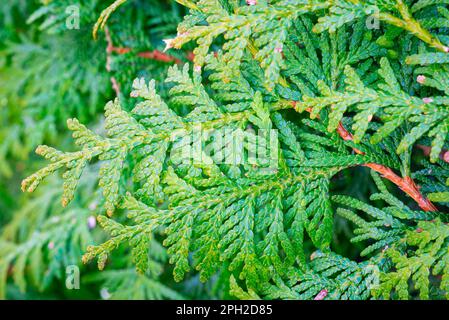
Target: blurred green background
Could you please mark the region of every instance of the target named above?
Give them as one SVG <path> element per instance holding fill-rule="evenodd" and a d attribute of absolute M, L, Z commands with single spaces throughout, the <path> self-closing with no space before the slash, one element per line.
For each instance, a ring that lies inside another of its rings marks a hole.
<path fill-rule="evenodd" d="M 82 180 L 76 198 L 67 208 L 62 208 L 60 201 L 62 182 L 59 177 L 50 178 L 35 194 L 23 194 L 20 190 L 20 181 L 43 165 L 43 160 L 33 154 L 38 144 L 48 144 L 67 151 L 74 147 L 65 123 L 68 118 L 77 118 L 92 129 L 101 130 L 103 106 L 117 95 L 111 83 L 112 76 L 119 87 L 121 101 L 126 107 L 130 85 L 135 77 L 162 79 L 172 62 L 162 62 L 138 56 L 142 52 L 164 49 L 163 38 L 172 37 L 176 34 L 176 27 L 185 12 L 173 1 L 154 0 L 146 1 L 130 1 L 109 18 L 108 25 L 111 45 L 118 48 L 130 48 L 129 53 L 106 53 L 107 43 L 104 31 L 100 32 L 97 41 L 92 38 L 92 29 L 101 13 L 113 1 L 87 0 L 7 0 L 0 3 L 0 299 L 147 299 L 212 298 L 221 295 L 215 287 L 216 281 L 203 285 L 194 275 L 181 285 L 174 283 L 164 249 L 155 241 L 151 250 L 151 268 L 147 275 L 137 275 L 125 249 L 118 250 L 110 260 L 106 271 L 100 273 L 94 264 L 82 266 L 81 257 L 87 245 L 97 243 L 106 236 L 96 225 L 97 208 L 101 206 L 101 197 L 94 187 L 97 182 L 96 175 L 87 173 Z M 187 61 L 188 52 L 173 53 L 181 61 Z M 162 86 L 158 91 L 165 92 Z M 80 274 L 78 289 L 77 278 Z"/>

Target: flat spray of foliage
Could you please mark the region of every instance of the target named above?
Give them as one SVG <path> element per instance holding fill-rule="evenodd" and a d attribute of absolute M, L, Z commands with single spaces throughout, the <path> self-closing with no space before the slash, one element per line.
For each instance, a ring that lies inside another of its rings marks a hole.
<path fill-rule="evenodd" d="M 86 249 L 82 262 L 96 260 L 100 269 L 108 268 L 109 258 L 117 248 L 126 247 L 138 272 L 144 275 L 152 265 L 153 241 L 160 238 L 173 268 L 174 280 L 180 282 L 190 273 L 198 273 L 201 280 L 206 281 L 219 274 L 232 296 L 244 299 L 441 299 L 449 296 L 449 230 L 447 214 L 449 199 L 449 34 L 449 6 L 446 0 L 367 0 L 282 0 L 278 1 L 184 0 L 179 2 L 188 8 L 188 13 L 178 25 L 176 38 L 165 39 L 167 54 L 192 44 L 194 57 L 191 65 L 178 63 L 169 68 L 165 80 L 170 89 L 164 96 L 159 95 L 155 80 L 135 79 L 132 86 L 133 107 L 125 108 L 120 98 L 109 102 L 105 106 L 104 135 L 91 130 L 76 119 L 66 121 L 78 149 L 68 152 L 41 145 L 36 151 L 50 163 L 24 180 L 21 188 L 32 193 L 46 177 L 57 171 L 63 171 L 62 205 L 66 206 L 75 198 L 78 181 L 90 164 L 99 165 L 98 188 L 102 193 L 102 213 L 97 220 L 110 237 Z M 335 192 L 334 182 L 358 166 L 371 168 L 363 171 L 364 178 L 375 182 L 368 200 Z M 249 162 L 258 130 L 277 130 L 276 140 L 270 145 L 270 156 L 276 159 L 275 168 L 265 161 Z M 229 143 L 219 144 L 229 131 L 244 133 L 243 163 L 230 164 L 220 161 L 229 151 Z M 361 251 L 352 260 L 342 254 L 334 236 L 336 225 L 343 222 L 350 227 L 350 244 Z M 103 13 L 93 32 L 98 36 L 119 6 L 127 6 L 131 1 L 118 0 Z M 196 161 L 182 162 L 182 149 L 192 144 Z M 428 160 L 416 161 L 420 150 L 424 150 Z M 196 135 L 198 127 L 211 134 Z M 206 147 L 213 149 L 214 153 L 204 153 Z"/>

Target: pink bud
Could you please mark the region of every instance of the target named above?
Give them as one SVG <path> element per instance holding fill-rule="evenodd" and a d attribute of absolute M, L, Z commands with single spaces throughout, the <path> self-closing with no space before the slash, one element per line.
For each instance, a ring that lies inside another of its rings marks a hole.
<path fill-rule="evenodd" d="M 49 241 L 47 248 L 48 246 L 48 249 L 52 250 L 55 246 L 54 242 L 52 240 L 50 243 Z"/>
<path fill-rule="evenodd" d="M 257 4 L 257 0 L 246 0 L 247 5 L 252 6 Z"/>
<path fill-rule="evenodd" d="M 368 120 L 370 123 L 373 118 L 373 115 L 368 115 Z"/>
<path fill-rule="evenodd" d="M 87 224 L 89 229 L 92 229 L 96 227 L 96 218 L 93 216 L 89 216 L 87 220 Z"/>
<path fill-rule="evenodd" d="M 443 48 L 446 53 L 449 53 L 449 47 L 446 46 Z"/>
<path fill-rule="evenodd" d="M 434 100 L 432 98 L 428 97 L 424 98 L 421 100 L 426 104 L 432 103 Z"/>
<path fill-rule="evenodd" d="M 446 151 L 443 156 L 443 159 L 444 161 L 449 163 L 449 151 Z"/>
<path fill-rule="evenodd" d="M 418 75 L 416 80 L 417 80 L 418 83 L 423 84 L 425 82 L 426 78 L 424 75 Z"/>
<path fill-rule="evenodd" d="M 327 296 L 328 292 L 326 289 L 324 289 L 320 291 L 314 299 L 315 300 L 322 300 Z"/>
<path fill-rule="evenodd" d="M 281 53 L 282 53 L 283 50 L 282 47 L 276 47 L 275 50 L 276 52 Z"/>
<path fill-rule="evenodd" d="M 198 73 L 201 72 L 201 66 L 199 65 L 195 65 L 194 67 L 194 71 Z"/>

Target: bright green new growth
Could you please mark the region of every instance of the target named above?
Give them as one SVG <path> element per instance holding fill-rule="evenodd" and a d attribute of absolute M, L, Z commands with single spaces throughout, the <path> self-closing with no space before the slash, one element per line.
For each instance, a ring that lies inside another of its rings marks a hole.
<path fill-rule="evenodd" d="M 372 205 L 351 196 L 334 194 L 332 182 L 353 166 L 375 164 L 401 172 L 405 180 L 415 168 L 411 166 L 412 147 L 418 144 L 431 144 L 430 160 L 425 169 L 412 173 L 431 200 L 448 205 L 449 166 L 440 157 L 448 147 L 449 129 L 449 70 L 447 25 L 441 19 L 449 17 L 446 1 L 419 1 L 412 3 L 396 1 L 276 1 L 270 4 L 242 5 L 234 1 L 203 0 L 186 4 L 190 11 L 178 28 L 178 37 L 166 40 L 167 48 L 179 48 L 193 39 L 196 44 L 193 71 L 187 65 L 170 67 L 166 80 L 170 87 L 167 100 L 158 95 L 155 80 L 134 79 L 131 97 L 138 99 L 131 111 L 126 111 L 118 98 L 105 106 L 104 134 L 94 132 L 75 119 L 67 121 L 79 151 L 65 152 L 39 145 L 37 152 L 51 163 L 23 181 L 21 189 L 32 192 L 48 175 L 64 169 L 62 202 L 65 207 L 73 198 L 80 178 L 90 163 L 99 162 L 98 185 L 103 194 L 104 215 L 97 216 L 100 226 L 111 236 L 104 242 L 87 248 L 83 261 L 97 260 L 100 270 L 105 267 L 111 254 L 124 243 L 131 248 L 130 254 L 138 272 L 144 275 L 152 266 L 151 249 L 157 239 L 163 239 L 176 282 L 195 269 L 203 282 L 218 274 L 226 276 L 231 294 L 242 299 L 334 299 L 409 298 L 414 287 L 422 299 L 447 297 L 449 265 L 448 254 L 448 229 L 444 212 L 421 211 L 394 196 L 376 173 L 372 176 L 380 192 L 371 195 Z M 351 242 L 361 244 L 360 259 L 355 261 L 336 253 L 333 236 L 337 219 L 349 220 L 354 227 Z M 378 30 L 368 29 L 363 19 L 370 15 L 383 23 Z M 227 155 L 235 157 L 232 145 L 237 139 L 242 147 L 236 162 L 223 162 Z M 265 147 L 263 159 L 250 157 L 261 144 Z M 352 130 L 353 137 L 342 139 L 341 127 Z M 177 297 L 168 290 L 162 296 Z"/>

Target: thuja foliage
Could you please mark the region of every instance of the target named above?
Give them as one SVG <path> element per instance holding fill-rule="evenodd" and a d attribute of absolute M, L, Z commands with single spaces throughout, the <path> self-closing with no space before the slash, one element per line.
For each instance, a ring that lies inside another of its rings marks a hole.
<path fill-rule="evenodd" d="M 76 117 L 66 121 L 77 149 L 69 152 L 41 144 L 35 151 L 49 163 L 22 181 L 22 190 L 32 192 L 57 170 L 62 172 L 61 206 L 71 208 L 84 172 L 99 166 L 95 178 L 88 178 L 101 193 L 97 221 L 109 236 L 101 239 L 77 238 L 76 244 L 89 242 L 81 261 L 87 264 L 95 259 L 100 270 L 92 279 L 104 278 L 110 287 L 117 289 L 116 297 L 155 298 L 180 298 L 171 279 L 187 286 L 192 276 L 215 286 L 222 296 L 248 299 L 446 299 L 449 280 L 447 205 L 449 201 L 449 121 L 449 6 L 446 1 L 419 0 L 347 1 L 304 0 L 258 1 L 179 0 L 187 11 L 173 38 L 165 38 L 166 54 L 180 54 L 180 49 L 193 48 L 193 61 L 184 64 L 181 54 L 162 77 L 136 77 L 129 92 L 116 91 L 118 97 L 105 104 L 104 131 L 91 129 Z M 117 0 L 103 12 L 93 28 L 94 36 L 108 35 L 113 16 L 134 1 Z M 8 253 L 6 265 L 13 264 L 14 274 L 21 273 L 28 258 Z M 116 254 L 131 261 L 137 273 L 130 271 L 130 264 L 121 265 L 121 271 L 112 271 Z M 158 278 L 154 275 L 170 270 L 173 278 Z M 60 240 L 70 243 L 63 254 L 70 255 L 73 239 Z M 155 290 L 141 290 L 140 282 Z"/>
<path fill-rule="evenodd" d="M 71 115 L 95 127 L 100 126 L 102 105 L 114 94 L 112 76 L 119 89 L 126 90 L 127 78 L 139 75 L 157 78 L 163 75 L 174 59 L 158 60 L 147 54 L 164 47 L 162 39 L 175 34 L 177 22 L 181 19 L 182 8 L 175 3 L 139 1 L 129 5 L 120 13 L 124 19 L 111 18 L 108 38 L 102 36 L 97 42 L 91 39 L 91 30 L 105 6 L 101 1 L 13 1 L 0 4 L 0 29 L 2 41 L 0 45 L 1 110 L 0 155 L 0 236 L 1 247 L 0 262 L 0 298 L 99 298 L 135 298 L 162 298 L 189 297 L 190 293 L 183 294 L 182 288 L 167 289 L 171 281 L 160 282 L 159 277 L 164 277 L 166 256 L 162 249 L 149 256 L 152 266 L 145 275 L 132 276 L 126 281 L 109 282 L 108 276 L 97 276 L 96 268 L 82 266 L 81 257 L 87 245 L 104 240 L 95 219 L 102 200 L 92 187 L 96 185 L 96 175 L 86 175 L 79 186 L 79 192 L 68 208 L 61 208 L 58 199 L 62 191 L 57 179 L 45 184 L 39 192 L 30 197 L 20 195 L 19 180 L 42 163 L 30 155 L 36 144 L 49 143 L 65 146 L 70 136 L 64 125 L 64 120 Z M 113 278 L 130 274 L 132 258 L 117 252 L 111 271 L 120 271 Z M 82 275 L 81 288 L 73 291 L 66 288 L 66 270 L 73 271 L 76 266 Z M 172 55 L 187 62 L 187 52 Z M 138 292 L 125 291 L 131 281 Z M 204 290 L 198 289 L 196 294 L 201 298 Z M 143 24 L 138 28 L 130 22 Z M 165 22 L 159 27 L 154 27 L 161 21 Z M 158 248 L 154 242 L 151 248 Z"/>

